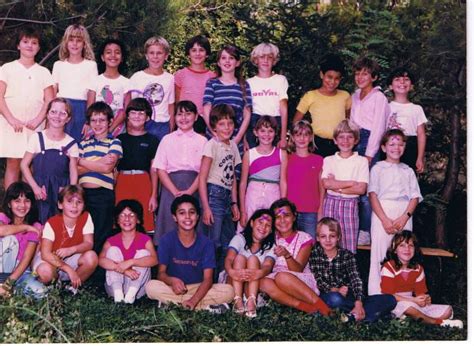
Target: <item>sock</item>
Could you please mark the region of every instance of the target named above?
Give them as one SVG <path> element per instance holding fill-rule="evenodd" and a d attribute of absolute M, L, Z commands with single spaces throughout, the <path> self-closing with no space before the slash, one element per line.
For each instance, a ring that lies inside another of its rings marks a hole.
<path fill-rule="evenodd" d="M 135 300 L 136 296 L 136 295 L 138 292 L 138 288 L 134 287 L 130 287 L 128 291 L 125 296 L 124 301 L 126 303 L 133 304 Z"/>
<path fill-rule="evenodd" d="M 313 313 L 318 312 L 325 316 L 328 316 L 331 311 L 331 309 L 326 305 L 322 299 L 318 299 L 316 303 L 312 304 L 309 304 L 305 302 L 301 301 L 296 308 L 302 311 L 308 312 L 309 313 Z"/>
<path fill-rule="evenodd" d="M 124 300 L 124 295 L 122 289 L 115 289 L 113 290 L 114 298 L 114 302 L 116 303 L 120 302 Z"/>

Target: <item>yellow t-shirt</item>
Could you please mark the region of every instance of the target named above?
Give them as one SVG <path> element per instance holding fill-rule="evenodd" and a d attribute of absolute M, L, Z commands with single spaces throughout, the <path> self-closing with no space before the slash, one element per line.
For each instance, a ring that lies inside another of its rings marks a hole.
<path fill-rule="evenodd" d="M 345 119 L 346 110 L 350 109 L 351 105 L 351 97 L 348 92 L 338 89 L 336 95 L 332 96 L 327 96 L 322 94 L 316 89 L 308 92 L 302 97 L 296 110 L 304 114 L 310 112 L 312 120 L 313 133 L 319 137 L 329 139 L 333 139 L 333 131 L 340 122 Z"/>

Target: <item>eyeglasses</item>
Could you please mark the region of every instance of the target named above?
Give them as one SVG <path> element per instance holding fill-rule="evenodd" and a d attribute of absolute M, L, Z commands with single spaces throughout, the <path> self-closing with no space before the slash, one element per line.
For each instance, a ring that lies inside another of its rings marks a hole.
<path fill-rule="evenodd" d="M 59 111 L 51 109 L 48 113 L 53 116 L 59 115 L 59 116 L 63 117 L 67 117 L 68 115 L 69 114 L 65 111 Z"/>
<path fill-rule="evenodd" d="M 129 219 L 133 219 L 137 217 L 138 216 L 134 213 L 120 213 L 119 216 L 120 219 L 124 219 L 123 220 L 128 218 Z"/>
<path fill-rule="evenodd" d="M 92 119 L 91 118 L 90 123 L 104 123 L 108 122 L 108 119 L 98 118 L 100 119 Z"/>

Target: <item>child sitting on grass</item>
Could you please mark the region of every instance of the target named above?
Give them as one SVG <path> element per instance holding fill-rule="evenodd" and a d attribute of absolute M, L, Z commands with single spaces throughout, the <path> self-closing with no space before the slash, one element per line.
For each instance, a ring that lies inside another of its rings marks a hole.
<path fill-rule="evenodd" d="M 176 198 L 171 205 L 171 212 L 177 224 L 177 231 L 167 233 L 161 238 L 159 248 L 159 257 L 158 280 L 151 280 L 146 286 L 147 296 L 162 303 L 172 303 L 179 304 L 188 309 L 207 310 L 211 312 L 221 313 L 229 309 L 228 304 L 234 295 L 234 291 L 231 285 L 223 284 L 213 284 L 213 272 L 216 266 L 214 246 L 211 240 L 201 233 L 196 233 L 196 226 L 201 213 L 197 200 L 189 195 L 183 195 Z"/>
<path fill-rule="evenodd" d="M 463 321 L 453 319 L 453 308 L 449 305 L 431 304 L 431 297 L 428 293 L 425 275 L 423 267 L 419 263 L 419 248 L 416 236 L 411 231 L 405 230 L 394 236 L 383 265 L 381 273 L 381 292 L 389 294 L 393 294 L 397 300 L 397 304 L 395 308 L 392 312 L 396 317 L 401 317 L 405 315 L 428 324 L 453 327 L 463 329 Z"/>
<path fill-rule="evenodd" d="M 363 284 L 358 270 L 355 256 L 349 251 L 338 246 L 338 243 L 341 237 L 341 228 L 339 222 L 333 218 L 325 217 L 319 221 L 317 229 L 317 237 L 318 243 L 312 250 L 309 262 L 311 270 L 314 275 L 321 293 L 320 297 L 331 309 L 339 309 L 347 314 L 346 319 L 353 319 L 357 321 L 373 322 L 390 314 L 390 311 L 396 306 L 396 300 L 391 294 L 375 295 L 366 297 L 363 290 Z"/>

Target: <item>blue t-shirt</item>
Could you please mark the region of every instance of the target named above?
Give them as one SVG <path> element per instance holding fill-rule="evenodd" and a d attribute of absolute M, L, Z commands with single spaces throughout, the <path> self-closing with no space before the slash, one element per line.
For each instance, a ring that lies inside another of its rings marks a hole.
<path fill-rule="evenodd" d="M 245 81 L 245 100 L 243 94 L 241 85 L 238 83 L 228 85 L 224 84 L 217 78 L 208 80 L 206 84 L 203 100 L 204 105 L 209 103 L 213 106 L 224 104 L 230 105 L 234 109 L 236 120 L 236 131 L 239 129 L 243 119 L 243 110 L 245 106 L 252 107 L 252 97 L 249 84 Z"/>
<path fill-rule="evenodd" d="M 167 266 L 167 274 L 172 277 L 176 277 L 180 279 L 186 284 L 193 284 L 203 282 L 203 270 L 209 268 L 213 269 L 216 267 L 215 260 L 215 252 L 213 243 L 207 237 L 200 233 L 197 233 L 196 239 L 193 245 L 187 248 L 179 240 L 177 230 L 164 235 L 161 239 L 158 251 L 159 263 Z"/>

